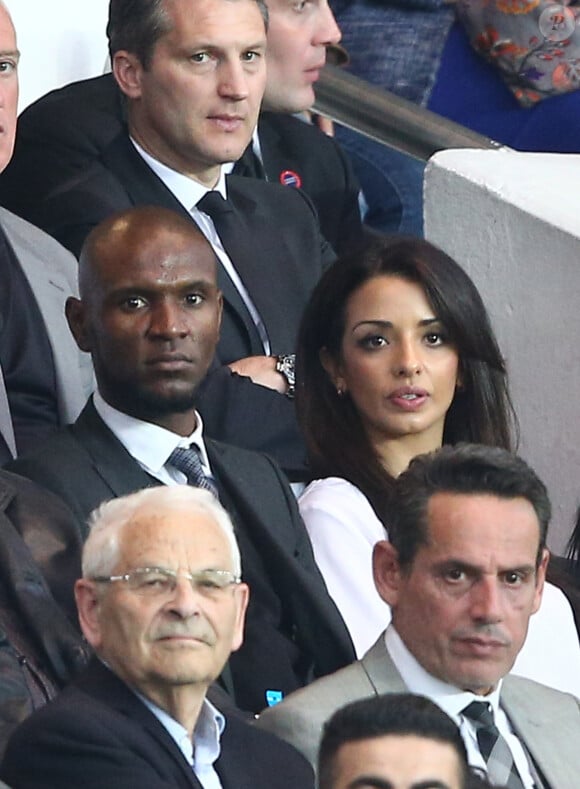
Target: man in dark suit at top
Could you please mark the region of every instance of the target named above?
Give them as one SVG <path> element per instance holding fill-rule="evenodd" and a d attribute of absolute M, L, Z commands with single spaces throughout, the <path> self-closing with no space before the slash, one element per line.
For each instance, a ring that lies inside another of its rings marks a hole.
<path fill-rule="evenodd" d="M 322 238 L 313 206 L 303 192 L 254 179 L 230 176 L 226 183 L 221 164 L 239 158 L 248 144 L 255 127 L 266 78 L 266 8 L 260 0 L 111 0 L 108 30 L 114 77 L 126 99 L 128 127 L 106 148 L 99 162 L 45 202 L 38 223 L 78 253 L 89 230 L 113 212 L 138 204 L 171 207 L 199 225 L 218 255 L 218 281 L 224 297 L 224 312 L 216 359 L 221 366 L 205 382 L 198 402 L 210 434 L 239 445 L 267 450 L 290 472 L 303 467 L 304 453 L 292 405 L 285 396 L 293 380 L 288 355 L 292 353 L 302 310 L 324 267 L 335 257 Z"/>
<path fill-rule="evenodd" d="M 208 687 L 220 673 L 230 653 L 241 645 L 249 589 L 241 580 L 241 561 L 230 518 L 210 492 L 187 487 L 139 491 L 132 496 L 108 502 L 93 516 L 91 530 L 83 552 L 83 576 L 74 586 L 82 631 L 99 658 L 51 704 L 27 720 L 10 741 L 1 770 L 6 780 L 19 789 L 64 789 L 68 787 L 122 787 L 126 789 L 272 789 L 312 789 L 313 773 L 305 759 L 289 746 L 212 704 L 207 697 Z"/>
<path fill-rule="evenodd" d="M 549 555 L 545 541 L 551 510 L 546 488 L 526 462 L 502 449 L 465 444 L 417 457 L 397 480 L 389 514 L 389 539 L 376 544 L 373 557 L 374 580 L 380 595 L 391 607 L 392 623 L 360 661 L 299 691 L 273 709 L 265 711 L 258 722 L 296 746 L 314 762 L 323 724 L 342 704 L 366 697 L 408 691 L 431 698 L 457 723 L 466 746 L 470 765 L 484 770 L 493 784 L 516 789 L 557 789 L 576 786 L 580 772 L 580 701 L 575 697 L 509 673 L 525 639 L 530 617 L 540 607 Z"/>
<path fill-rule="evenodd" d="M 257 712 L 273 700 L 353 660 L 353 649 L 342 619 L 330 598 L 316 564 L 291 491 L 280 469 L 268 457 L 208 439 L 195 405 L 197 387 L 207 373 L 219 334 L 223 299 L 216 283 L 216 259 L 211 247 L 193 222 L 167 209 L 143 206 L 112 217 L 92 232 L 82 251 L 79 271 L 81 300 L 68 299 L 67 316 L 78 345 L 92 355 L 98 389 L 74 425 L 62 430 L 35 452 L 16 460 L 10 468 L 48 488 L 63 499 L 75 515 L 84 536 L 87 515 L 103 501 L 154 485 L 196 484 L 215 489 L 235 522 L 244 568 L 244 576 L 252 589 L 243 647 L 231 658 L 229 677 L 223 678 L 241 708 Z"/>
<path fill-rule="evenodd" d="M 301 121 L 292 115 L 310 109 L 314 101 L 314 84 L 326 59 L 326 46 L 339 42 L 340 32 L 326 0 L 312 0 L 302 4 L 287 0 L 268 0 L 268 62 L 266 86 L 262 108 L 252 142 L 233 168 L 233 174 L 257 177 L 304 190 L 316 207 L 323 235 L 339 255 L 360 243 L 362 231 L 358 201 L 359 188 L 347 158 L 338 144 L 313 125 Z M 20 216 L 29 218 L 48 194 L 94 162 L 121 131 L 124 115 L 122 95 L 111 73 L 63 86 L 39 99 L 21 114 L 14 157 L 7 171 L 0 176 L 0 201 Z"/>

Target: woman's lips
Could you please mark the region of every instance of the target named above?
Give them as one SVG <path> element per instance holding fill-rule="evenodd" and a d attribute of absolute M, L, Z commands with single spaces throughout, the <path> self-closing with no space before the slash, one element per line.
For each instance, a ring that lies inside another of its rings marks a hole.
<path fill-rule="evenodd" d="M 394 405 L 404 411 L 412 412 L 420 409 L 425 404 L 430 394 L 424 389 L 417 387 L 399 387 L 391 392 L 388 396 L 388 400 Z"/>

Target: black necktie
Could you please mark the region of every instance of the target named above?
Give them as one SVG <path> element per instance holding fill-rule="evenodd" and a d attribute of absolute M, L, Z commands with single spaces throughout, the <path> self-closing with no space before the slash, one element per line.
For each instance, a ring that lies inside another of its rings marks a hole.
<path fill-rule="evenodd" d="M 479 750 L 486 763 L 488 771 L 488 776 L 491 782 L 512 789 L 523 789 L 523 783 L 516 768 L 511 751 L 506 741 L 501 734 L 495 724 L 492 711 L 488 703 L 480 701 L 473 701 L 461 713 L 474 724 Z"/>
<path fill-rule="evenodd" d="M 236 261 L 241 257 L 246 256 L 251 248 L 252 240 L 248 238 L 248 232 L 241 218 L 230 201 L 223 198 L 218 191 L 213 190 L 207 192 L 197 204 L 197 208 L 210 216 L 225 250 L 236 268 Z"/>
<path fill-rule="evenodd" d="M 193 486 L 202 488 L 209 491 L 217 498 L 219 498 L 217 488 L 214 481 L 204 473 L 201 461 L 200 453 L 198 448 L 195 444 L 187 448 L 176 448 L 171 454 L 167 462 L 182 472 L 186 476 L 188 484 Z"/>

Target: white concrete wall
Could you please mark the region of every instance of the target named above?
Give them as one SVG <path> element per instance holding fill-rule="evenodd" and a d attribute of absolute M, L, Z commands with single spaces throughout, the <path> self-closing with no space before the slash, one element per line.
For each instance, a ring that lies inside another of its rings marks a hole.
<path fill-rule="evenodd" d="M 425 237 L 442 247 L 466 269 L 484 297 L 508 365 L 512 392 L 521 427 L 520 451 L 547 483 L 555 510 L 549 546 L 560 553 L 569 535 L 580 493 L 580 196 L 580 156 L 463 150 L 438 153 L 428 164 L 425 179 Z"/>
<path fill-rule="evenodd" d="M 20 111 L 35 99 L 52 89 L 75 80 L 97 75 L 103 71 L 107 53 L 105 30 L 108 8 L 108 0 L 25 0 L 5 0 L 13 19 L 17 33 L 18 45 L 22 55 L 20 70 Z"/>

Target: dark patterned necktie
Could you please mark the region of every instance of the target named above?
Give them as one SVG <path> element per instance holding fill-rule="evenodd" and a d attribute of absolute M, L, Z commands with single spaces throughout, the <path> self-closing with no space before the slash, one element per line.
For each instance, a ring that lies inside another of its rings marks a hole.
<path fill-rule="evenodd" d="M 209 491 L 217 498 L 219 498 L 217 487 L 214 481 L 204 473 L 199 450 L 196 445 L 192 445 L 188 448 L 178 448 L 174 449 L 169 458 L 168 463 L 176 468 L 186 476 L 188 484 L 193 486 L 202 488 Z"/>
<path fill-rule="evenodd" d="M 489 779 L 494 784 L 498 784 L 509 789 L 523 789 L 524 785 L 517 771 L 510 748 L 496 726 L 490 706 L 487 702 L 473 701 L 460 713 L 471 721 L 475 728 L 479 750 L 487 765 Z"/>

